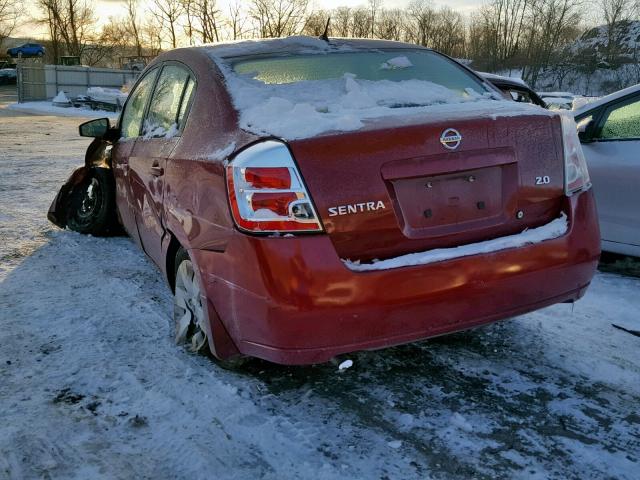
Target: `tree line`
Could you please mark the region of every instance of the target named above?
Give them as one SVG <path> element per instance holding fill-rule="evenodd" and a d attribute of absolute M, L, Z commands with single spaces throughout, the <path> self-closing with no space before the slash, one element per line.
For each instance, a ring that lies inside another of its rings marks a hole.
<path fill-rule="evenodd" d="M 63 55 L 80 56 L 83 63 L 91 65 L 112 62 L 118 55 L 156 55 L 163 50 L 184 46 L 238 39 L 280 37 L 298 34 L 317 36 L 323 33 L 329 19 L 329 36 L 375 38 L 409 42 L 435 49 L 456 58 L 471 59 L 475 69 L 494 71 L 523 67 L 524 78 L 535 84 L 538 73 L 567 60 L 562 47 L 579 38 L 590 20 L 584 12 L 594 3 L 583 0 L 492 0 L 466 15 L 448 7 L 436 7 L 428 0 L 412 0 L 405 8 L 386 8 L 382 0 L 368 0 L 359 7 L 340 7 L 330 10 L 312 8 L 309 0 L 234 0 L 222 7 L 213 0 L 153 0 L 144 4 L 137 0 L 125 0 L 125 13 L 99 22 L 88 0 L 35 0 L 39 12 L 35 20 L 47 28 L 50 40 L 50 55 L 55 59 Z M 598 17 L 607 27 L 610 60 L 615 56 L 615 45 L 620 43 L 618 25 L 638 16 L 637 0 L 599 0 Z M 13 24 L 9 17 L 3 18 L 3 5 L 21 5 L 21 0 L 0 0 L 0 42 L 4 24 Z M 13 25 L 17 21 L 14 7 Z"/>

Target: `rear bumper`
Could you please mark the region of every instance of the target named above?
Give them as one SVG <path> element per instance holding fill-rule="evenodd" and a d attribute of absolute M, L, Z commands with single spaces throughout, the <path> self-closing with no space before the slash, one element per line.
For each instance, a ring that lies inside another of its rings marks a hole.
<path fill-rule="evenodd" d="M 594 273 L 601 249 L 594 201 L 591 191 L 567 199 L 565 209 L 570 221 L 569 231 L 561 237 L 529 246 L 424 265 L 372 272 L 352 272 L 340 261 L 329 238 L 323 235 L 286 238 L 253 237 L 237 234 L 230 242 L 225 253 L 193 250 L 207 295 L 238 350 L 244 354 L 286 364 L 304 364 L 324 362 L 336 355 L 358 350 L 379 348 L 435 336 L 484 324 L 560 302 L 577 300 L 583 295 Z"/>

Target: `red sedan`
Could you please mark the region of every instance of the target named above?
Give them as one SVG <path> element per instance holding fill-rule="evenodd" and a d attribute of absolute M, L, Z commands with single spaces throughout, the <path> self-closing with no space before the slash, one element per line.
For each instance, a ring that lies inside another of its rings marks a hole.
<path fill-rule="evenodd" d="M 163 54 L 150 64 L 133 87 L 116 126 L 101 118 L 81 125 L 79 134 L 96 138 L 88 150 L 85 165 L 74 172 L 53 203 L 48 217 L 57 225 L 96 235 L 112 234 L 123 228 L 163 272 L 175 295 L 176 341 L 188 343 L 194 351 L 208 349 L 223 362 L 251 355 L 282 364 L 318 363 L 347 352 L 385 347 L 466 329 L 561 302 L 574 302 L 586 292 L 600 253 L 597 218 L 589 177 L 572 119 L 539 108 L 505 100 L 496 89 L 472 71 L 433 50 L 395 42 L 294 38 L 178 49 Z"/>

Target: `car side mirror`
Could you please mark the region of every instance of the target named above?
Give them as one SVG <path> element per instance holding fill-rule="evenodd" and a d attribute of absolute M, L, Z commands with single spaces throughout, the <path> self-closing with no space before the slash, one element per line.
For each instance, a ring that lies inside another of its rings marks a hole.
<path fill-rule="evenodd" d="M 106 137 L 110 129 L 110 122 L 108 118 L 100 118 L 98 119 L 92 120 L 84 123 L 79 126 L 79 135 L 85 137 L 101 138 Z"/>
<path fill-rule="evenodd" d="M 588 143 L 593 141 L 592 134 L 593 127 L 594 123 L 593 119 L 591 117 L 587 117 L 578 122 L 576 126 L 579 139 L 581 143 Z"/>

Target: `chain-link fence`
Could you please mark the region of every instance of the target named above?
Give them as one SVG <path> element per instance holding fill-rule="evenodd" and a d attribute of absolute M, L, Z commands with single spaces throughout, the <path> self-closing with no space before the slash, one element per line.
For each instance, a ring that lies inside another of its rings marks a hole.
<path fill-rule="evenodd" d="M 58 92 L 64 91 L 67 96 L 74 97 L 81 95 L 85 95 L 89 87 L 115 88 L 119 89 L 124 85 L 134 82 L 140 72 L 136 71 L 76 66 L 45 65 L 37 63 L 18 62 L 17 69 L 18 103 L 31 101 L 48 100 L 56 96 Z"/>

